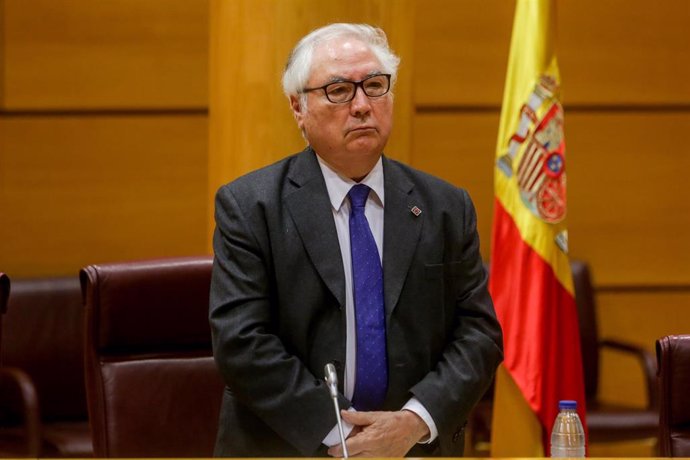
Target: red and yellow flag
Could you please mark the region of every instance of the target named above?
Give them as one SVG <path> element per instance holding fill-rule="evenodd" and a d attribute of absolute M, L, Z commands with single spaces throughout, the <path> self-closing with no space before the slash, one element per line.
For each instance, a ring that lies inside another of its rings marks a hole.
<path fill-rule="evenodd" d="M 577 399 L 580 416 L 585 421 L 584 385 L 577 313 L 568 255 L 568 240 L 566 222 L 566 170 L 563 108 L 560 103 L 560 80 L 555 51 L 555 0 L 517 0 L 498 139 L 494 176 L 495 194 L 490 283 L 490 289 L 504 333 L 505 360 L 497 378 L 491 456 L 548 456 L 548 437 L 558 410 L 558 400 Z"/>

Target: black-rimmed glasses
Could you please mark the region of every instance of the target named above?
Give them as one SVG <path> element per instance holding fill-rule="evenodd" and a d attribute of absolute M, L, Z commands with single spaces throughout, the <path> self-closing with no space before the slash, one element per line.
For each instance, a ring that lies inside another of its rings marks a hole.
<path fill-rule="evenodd" d="M 328 100 L 332 103 L 347 103 L 354 99 L 358 86 L 362 89 L 365 95 L 369 97 L 380 97 L 389 92 L 391 74 L 376 74 L 359 81 L 336 81 L 317 88 L 306 88 L 301 91 L 304 93 L 319 90 L 323 90 Z"/>

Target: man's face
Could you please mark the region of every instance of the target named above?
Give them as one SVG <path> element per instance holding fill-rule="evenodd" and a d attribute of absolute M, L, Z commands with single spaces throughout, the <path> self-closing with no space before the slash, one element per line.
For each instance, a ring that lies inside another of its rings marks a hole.
<path fill-rule="evenodd" d="M 390 92 L 380 97 L 371 98 L 363 93 L 362 88 L 357 88 L 354 99 L 350 102 L 338 104 L 328 101 L 323 90 L 307 92 L 307 108 L 300 107 L 299 98 L 291 97 L 291 103 L 298 125 L 303 131 L 308 142 L 323 159 L 338 171 L 352 178 L 360 178 L 367 174 L 379 158 L 389 137 L 392 126 L 393 96 Z M 382 65 L 366 44 L 352 37 L 342 37 L 318 45 L 314 52 L 311 73 L 307 87 L 316 88 L 338 80 L 360 81 L 374 74 L 383 73 Z"/>

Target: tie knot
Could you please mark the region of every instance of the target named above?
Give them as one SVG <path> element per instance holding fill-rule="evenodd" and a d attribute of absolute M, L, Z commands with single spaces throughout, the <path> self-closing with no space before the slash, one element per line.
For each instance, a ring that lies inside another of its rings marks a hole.
<path fill-rule="evenodd" d="M 352 207 L 364 207 L 369 193 L 371 188 L 363 184 L 357 184 L 352 187 L 348 193 L 351 203 Z"/>

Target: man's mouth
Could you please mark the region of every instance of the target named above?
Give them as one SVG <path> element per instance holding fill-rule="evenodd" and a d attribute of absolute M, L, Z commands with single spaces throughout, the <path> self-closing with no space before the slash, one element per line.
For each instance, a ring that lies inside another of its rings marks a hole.
<path fill-rule="evenodd" d="M 376 131 L 376 128 L 369 126 L 361 126 L 353 128 L 352 128 L 347 132 L 350 133 L 357 132 Z"/>

